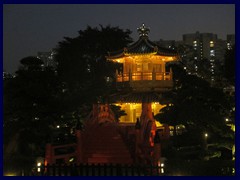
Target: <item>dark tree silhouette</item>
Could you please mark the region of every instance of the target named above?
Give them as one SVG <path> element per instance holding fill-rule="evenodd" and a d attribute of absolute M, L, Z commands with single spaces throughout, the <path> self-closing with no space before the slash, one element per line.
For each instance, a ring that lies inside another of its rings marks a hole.
<path fill-rule="evenodd" d="M 196 76 L 190 75 L 186 75 L 182 69 L 178 66 L 174 66 L 173 68 L 175 83 L 175 87 L 172 93 L 171 91 L 169 95 L 172 99 L 171 103 L 164 108 L 160 110 L 160 113 L 156 115 L 156 119 L 160 121 L 161 123 L 165 123 L 174 126 L 182 124 L 187 128 L 188 132 L 192 132 L 196 133 L 200 136 L 205 132 L 212 133 L 211 139 L 216 143 L 225 143 L 229 142 L 228 146 L 231 146 L 234 138 L 234 134 L 226 124 L 224 118 L 228 113 L 231 108 L 231 106 L 226 96 L 221 89 L 214 88 L 209 85 L 209 83 L 200 78 Z M 176 132 L 173 134 L 176 135 Z"/>
<path fill-rule="evenodd" d="M 29 157 L 25 159 L 35 158 L 37 156 L 42 156 L 44 153 L 45 138 L 47 134 L 51 129 L 51 127 L 58 118 L 61 111 L 58 99 L 58 86 L 60 85 L 53 69 L 49 68 L 45 68 L 42 66 L 43 62 L 39 59 L 35 57 L 26 57 L 21 60 L 21 66 L 16 73 L 16 77 L 4 81 L 4 154 L 4 158 Z M 8 159 L 9 163 L 13 163 L 12 161 Z"/>
<path fill-rule="evenodd" d="M 130 36 L 131 32 L 128 30 L 123 30 L 118 27 L 112 27 L 108 26 L 104 27 L 100 25 L 100 28 L 93 28 L 89 26 L 84 30 L 79 30 L 79 35 L 75 38 L 71 38 L 65 37 L 63 41 L 59 42 L 58 47 L 57 45 L 55 59 L 58 64 L 57 71 L 60 78 L 64 85 L 64 90 L 65 92 L 63 97 L 66 101 L 65 102 L 68 106 L 69 111 L 74 111 L 84 105 L 91 106 L 92 103 L 101 100 L 103 102 L 110 92 L 114 91 L 114 78 L 116 69 L 120 66 L 106 60 L 107 52 L 123 48 L 132 41 Z M 80 113 L 86 113 L 81 111 Z"/>
<path fill-rule="evenodd" d="M 57 53 L 55 58 L 58 64 L 57 70 L 60 77 L 66 83 L 67 89 L 71 91 L 76 88 L 83 96 L 87 92 L 91 92 L 93 98 L 97 95 L 101 95 L 106 89 L 106 77 L 113 77 L 115 73 L 116 66 L 112 63 L 107 61 L 105 57 L 108 51 L 111 51 L 125 47 L 129 43 L 133 41 L 130 37 L 131 32 L 128 30 L 125 31 L 117 27 L 112 27 L 108 26 L 104 27 L 100 25 L 100 28 L 95 27 L 95 28 L 88 26 L 86 30 L 79 31 L 79 36 L 75 38 L 70 38 L 64 37 L 65 40 L 60 42 L 56 50 Z M 91 100 L 88 97 L 87 101 Z"/>
<path fill-rule="evenodd" d="M 225 77 L 229 80 L 231 84 L 235 85 L 235 72 L 236 68 L 235 63 L 235 47 L 234 45 L 232 49 L 226 51 L 225 58 Z"/>
<path fill-rule="evenodd" d="M 49 67 L 45 68 L 42 61 L 36 57 L 30 56 L 20 60 L 21 65 L 16 72 L 16 78 L 7 78 L 4 82 L 4 151 L 6 156 L 4 156 L 8 163 L 16 162 L 16 157 L 29 157 L 29 161 L 32 157 L 43 156 L 46 137 L 56 125 L 66 124 L 71 127 L 75 125 L 78 120 L 82 121 L 88 114 L 91 108 L 92 102 L 103 98 L 112 90 L 113 84 L 112 80 L 115 74 L 115 70 L 118 66 L 106 60 L 107 51 L 111 51 L 122 48 L 132 41 L 130 37 L 131 32 L 128 30 L 123 30 L 117 27 L 112 27 L 108 26 L 104 27 L 100 25 L 100 28 L 93 28 L 88 26 L 86 30 L 79 31 L 79 36 L 75 38 L 66 38 L 60 42 L 56 49 L 57 72 L 52 68 Z"/>

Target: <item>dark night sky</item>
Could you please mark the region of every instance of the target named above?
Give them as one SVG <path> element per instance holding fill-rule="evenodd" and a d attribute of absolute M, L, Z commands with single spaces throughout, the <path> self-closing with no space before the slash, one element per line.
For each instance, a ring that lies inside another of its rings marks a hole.
<path fill-rule="evenodd" d="M 76 37 L 79 30 L 84 30 L 87 25 L 93 26 L 104 25 L 118 26 L 124 29 L 129 29 L 133 31 L 132 36 L 137 41 L 138 34 L 136 29 L 143 23 L 151 29 L 149 36 L 151 40 L 157 40 L 161 39 L 168 40 L 182 40 L 182 34 L 191 33 L 198 31 L 202 33 L 206 32 L 218 34 L 218 38 L 226 39 L 226 34 L 235 34 L 235 5 L 227 4 L 212 4 L 200 5 L 196 4 L 192 5 L 183 4 L 177 5 L 149 4 L 140 5 L 136 4 L 130 5 L 106 5 L 102 4 L 96 5 L 84 5 L 80 4 L 62 5 L 53 4 L 41 5 L 19 5 L 3 4 L 3 69 L 12 73 L 16 71 L 19 65 L 19 61 L 24 57 L 32 55 L 36 56 L 38 51 L 49 51 L 56 46 L 59 41 L 63 40 L 63 36 L 72 37 Z"/>

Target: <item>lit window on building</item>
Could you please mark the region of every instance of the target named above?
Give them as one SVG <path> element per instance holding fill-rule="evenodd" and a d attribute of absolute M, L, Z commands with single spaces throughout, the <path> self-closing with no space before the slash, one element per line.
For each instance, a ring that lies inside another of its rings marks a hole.
<path fill-rule="evenodd" d="M 227 43 L 227 49 L 230 50 L 232 49 L 231 43 Z"/>
<path fill-rule="evenodd" d="M 39 117 L 35 117 L 34 120 L 38 121 L 39 119 Z"/>
<path fill-rule="evenodd" d="M 215 51 L 214 50 L 210 50 L 210 56 L 215 56 Z"/>
<path fill-rule="evenodd" d="M 197 41 L 193 41 L 193 45 L 196 46 L 197 46 Z"/>
<path fill-rule="evenodd" d="M 212 41 L 210 41 L 210 47 L 214 47 L 214 42 Z"/>

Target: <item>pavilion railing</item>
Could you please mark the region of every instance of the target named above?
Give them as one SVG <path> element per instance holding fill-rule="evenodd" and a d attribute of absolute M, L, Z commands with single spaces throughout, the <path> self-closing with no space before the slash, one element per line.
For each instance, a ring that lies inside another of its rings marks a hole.
<path fill-rule="evenodd" d="M 73 164 L 69 165 L 65 164 L 60 164 L 58 165 L 54 164 L 52 165 L 42 166 L 40 170 L 34 174 L 31 175 L 40 176 L 162 176 L 163 174 L 163 167 L 150 165 L 146 166 L 142 165 L 136 165 L 130 164 L 132 165 L 124 164 L 78 164 L 80 165 Z"/>
<path fill-rule="evenodd" d="M 170 72 L 160 72 L 162 73 L 154 72 L 142 72 L 134 73 L 128 72 L 130 73 L 125 73 L 117 74 L 117 82 L 135 81 L 149 80 L 150 81 L 154 80 L 161 81 L 165 81 L 172 80 L 172 73 Z"/>

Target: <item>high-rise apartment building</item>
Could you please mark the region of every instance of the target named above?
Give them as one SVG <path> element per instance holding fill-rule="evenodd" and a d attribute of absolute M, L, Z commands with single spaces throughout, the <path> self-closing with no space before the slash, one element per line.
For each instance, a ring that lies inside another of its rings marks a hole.
<path fill-rule="evenodd" d="M 201 33 L 197 31 L 196 33 L 183 34 L 183 41 L 167 40 L 160 40 L 156 43 L 164 47 L 176 50 L 177 49 L 182 58 L 182 62 L 188 65 L 189 73 L 193 73 L 202 76 L 202 75 L 214 82 L 218 76 L 221 68 L 224 64 L 225 54 L 227 49 L 231 50 L 235 43 L 235 35 L 231 34 L 227 35 L 226 40 L 219 39 L 217 34 L 211 33 Z M 204 75 L 200 73 L 200 69 L 204 69 Z M 204 67 L 199 67 L 200 64 Z"/>
<path fill-rule="evenodd" d="M 193 58 L 196 63 L 195 68 L 195 72 L 198 73 L 198 69 L 197 62 L 200 62 L 205 59 L 209 61 L 210 70 L 211 76 L 211 82 L 214 82 L 217 69 L 216 66 L 221 67 L 219 66 L 223 65 L 225 52 L 226 52 L 226 41 L 221 39 L 218 39 L 217 35 L 212 33 L 203 33 L 195 32 L 197 33 L 189 34 L 184 34 L 183 36 L 183 40 L 184 44 L 191 45 L 193 46 Z"/>

